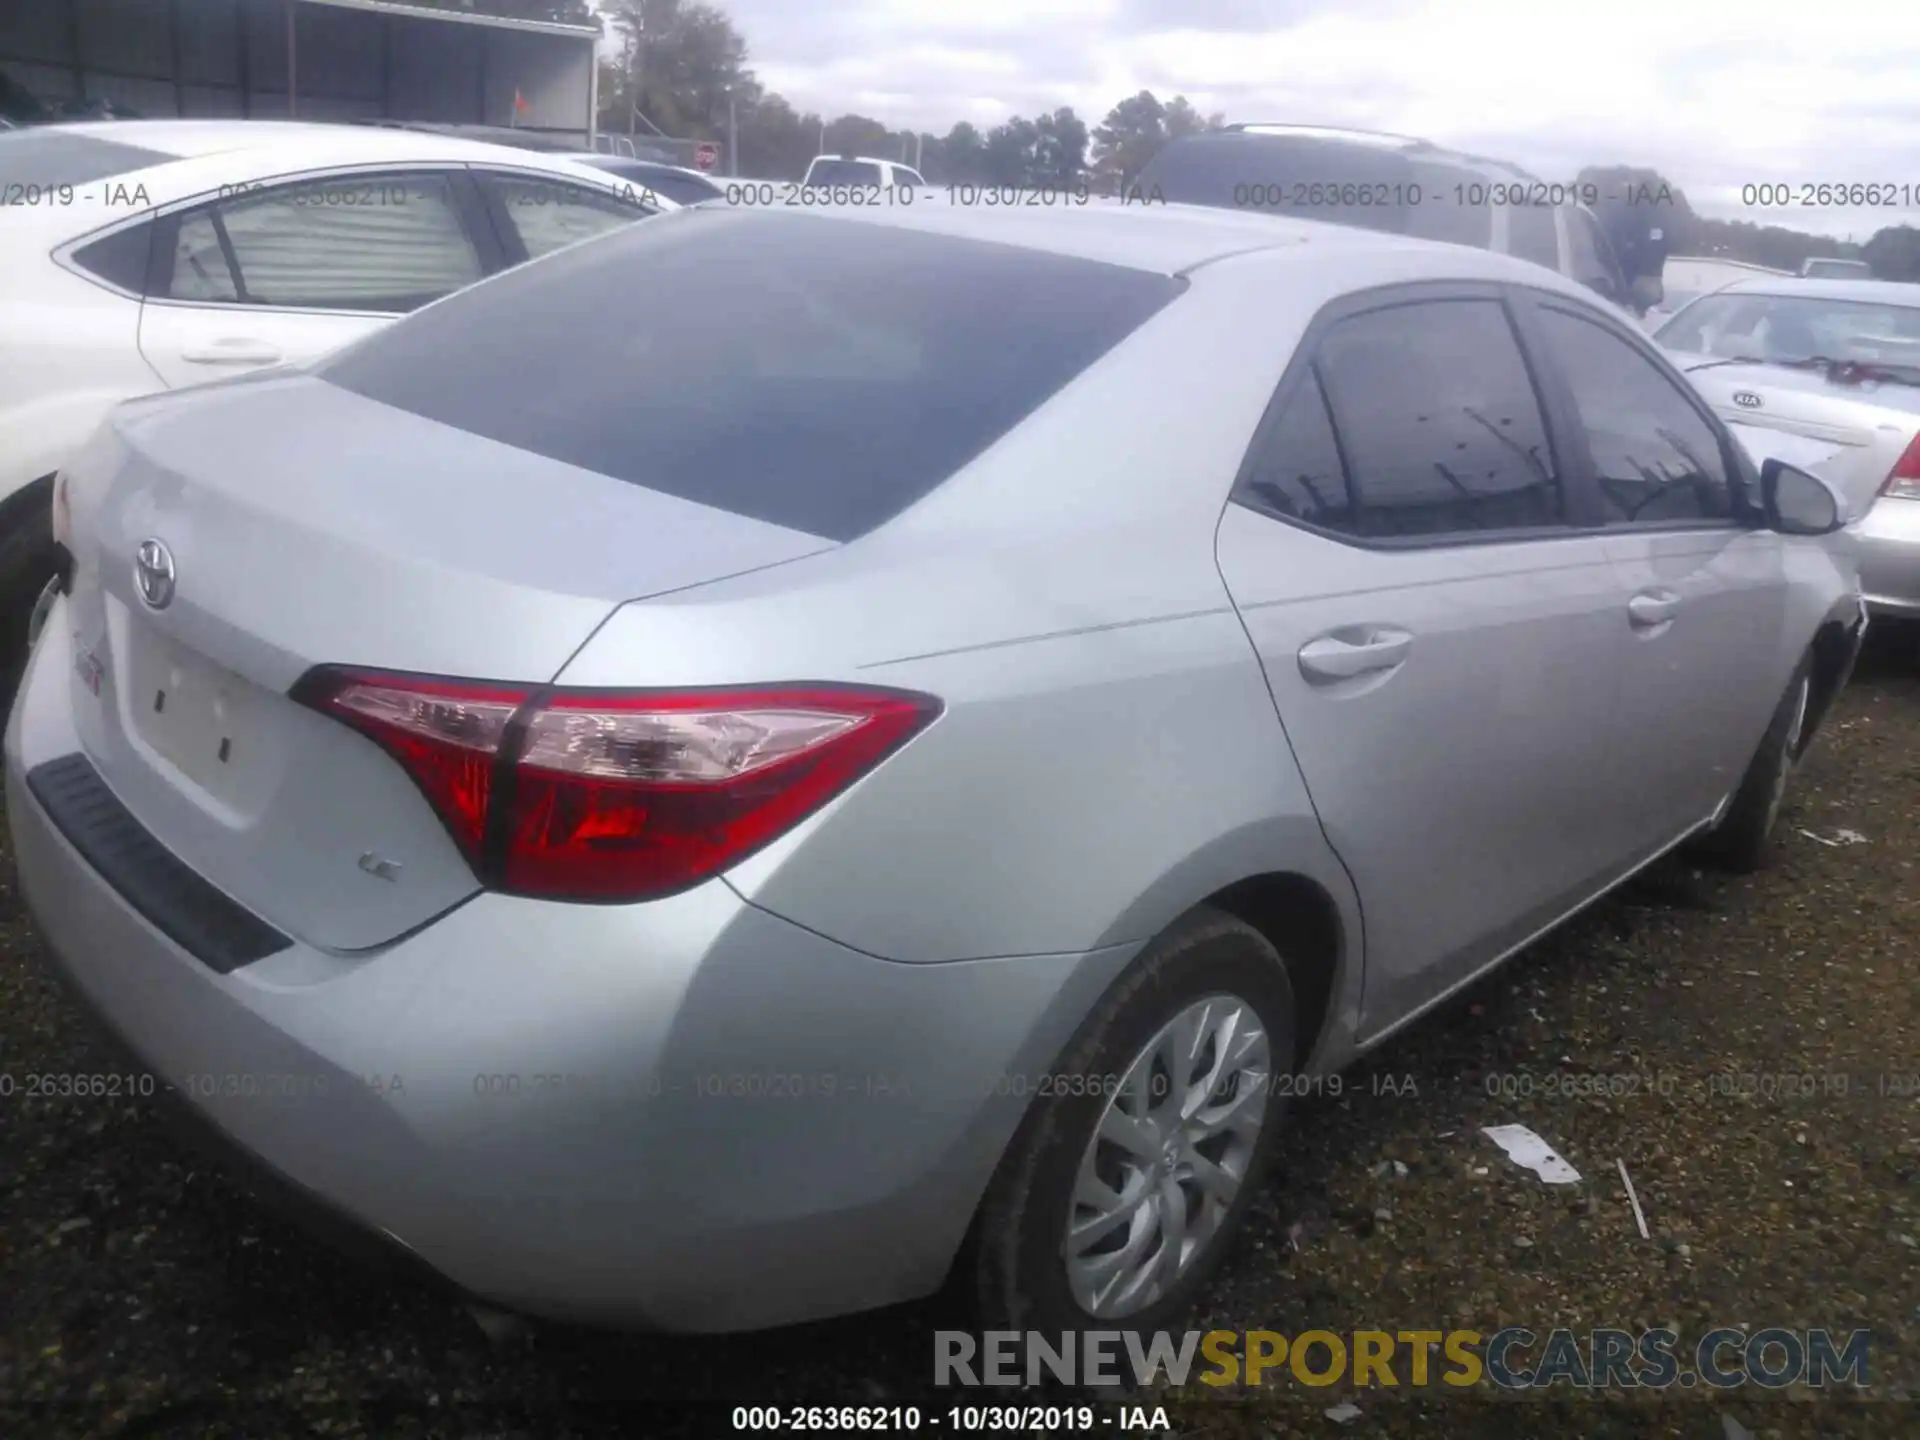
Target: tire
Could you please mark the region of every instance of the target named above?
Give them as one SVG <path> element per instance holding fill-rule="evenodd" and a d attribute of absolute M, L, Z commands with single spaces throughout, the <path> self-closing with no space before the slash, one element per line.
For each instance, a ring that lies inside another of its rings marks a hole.
<path fill-rule="evenodd" d="M 1702 859 L 1736 873 L 1751 873 L 1764 867 L 1787 784 L 1802 748 L 1811 690 L 1812 657 L 1810 653 L 1802 659 L 1772 717 L 1767 730 L 1723 819 L 1702 841 L 1697 850 Z"/>
<path fill-rule="evenodd" d="M 59 553 L 52 534 L 52 477 L 32 482 L 0 504 L 0 628 L 0 688 L 0 715 L 10 708 L 14 689 L 28 651 L 27 628 L 37 599 L 59 568 Z"/>
<path fill-rule="evenodd" d="M 1230 1248 L 1272 1157 L 1285 1103 L 1276 1079 L 1290 1074 L 1294 1059 L 1294 1002 L 1285 967 L 1271 944 L 1255 929 L 1221 912 L 1202 907 L 1163 933 L 1105 997 L 1067 1048 L 1057 1072 L 1068 1083 L 1035 1099 L 983 1199 L 972 1261 L 976 1313 L 983 1330 L 1038 1330 L 1051 1336 L 1090 1329 L 1152 1331 L 1187 1309 Z M 1067 1227 L 1075 1206 L 1075 1188 L 1109 1107 L 1170 1102 L 1180 1092 L 1137 1082 L 1156 1067 L 1133 1068 L 1169 1024 L 1206 1002 L 1217 1021 L 1237 1002 L 1250 1026 L 1234 1032 L 1238 1045 L 1205 1045 L 1202 1056 L 1249 1047 L 1257 1064 L 1232 1081 L 1215 1066 L 1216 1093 L 1199 1114 L 1217 1119 L 1228 1100 L 1260 1114 L 1257 1131 L 1226 1132 L 1197 1140 L 1199 1158 L 1224 1161 L 1240 1175 L 1232 1194 L 1205 1205 L 1190 1174 L 1196 1152 L 1183 1140 L 1159 1149 L 1162 1158 L 1178 1154 L 1174 1170 L 1154 1186 L 1148 1169 L 1119 1147 L 1103 1142 L 1096 1156 L 1111 1185 L 1115 1173 L 1133 1172 L 1132 1186 L 1158 1194 L 1085 1253 L 1113 1249 L 1130 1228 L 1147 1230 L 1146 1254 L 1168 1252 L 1158 1218 L 1178 1194 L 1183 1221 L 1217 1221 L 1164 1288 L 1138 1287 L 1087 1303 L 1071 1277 Z M 1074 1094 L 1075 1077 L 1086 1077 L 1090 1093 Z M 1136 1083 L 1114 1093 L 1130 1075 Z"/>

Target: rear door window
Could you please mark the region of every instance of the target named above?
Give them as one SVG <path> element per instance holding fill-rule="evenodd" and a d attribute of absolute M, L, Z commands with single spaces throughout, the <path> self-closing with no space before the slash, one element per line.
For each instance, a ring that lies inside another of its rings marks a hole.
<path fill-rule="evenodd" d="M 1485 202 L 1492 187 L 1471 171 L 1420 161 L 1412 166 L 1412 184 L 1419 188 L 1409 196 L 1408 232 L 1421 237 L 1484 248 L 1492 246 L 1492 206 Z"/>
<path fill-rule="evenodd" d="M 1558 271 L 1560 267 L 1558 232 L 1553 208 L 1544 205 L 1520 204 L 1509 208 L 1509 245 L 1512 255 Z"/>
<path fill-rule="evenodd" d="M 810 186 L 841 186 L 878 187 L 883 183 L 880 167 L 872 162 L 859 161 L 819 160 L 808 171 L 805 183 Z"/>
<path fill-rule="evenodd" d="M 805 212 L 696 208 L 668 215 L 507 274 L 340 352 L 316 372 L 329 383 L 427 418 L 620 480 L 830 539 L 850 540 L 891 518 L 961 468 L 1181 293 L 1178 278 L 1005 245 Z"/>
<path fill-rule="evenodd" d="M 621 177 L 609 177 L 609 190 L 603 191 L 544 177 L 481 172 L 483 184 L 495 203 L 498 220 L 507 227 L 509 249 L 517 242 L 528 260 L 538 258 L 564 246 L 595 237 L 654 213 L 640 202 L 646 193 L 644 183 Z"/>
<path fill-rule="evenodd" d="M 269 187 L 182 214 L 172 226 L 172 253 L 165 272 L 164 298 L 191 303 L 233 303 L 278 308 L 319 309 L 391 314 L 405 313 L 480 279 L 485 270 L 455 198 L 451 177 L 426 171 L 329 177 Z"/>
<path fill-rule="evenodd" d="M 1621 270 L 1610 245 L 1594 217 L 1580 207 L 1568 206 L 1564 211 L 1568 241 L 1569 277 L 1603 295 L 1615 299 L 1622 298 L 1625 287 Z"/>

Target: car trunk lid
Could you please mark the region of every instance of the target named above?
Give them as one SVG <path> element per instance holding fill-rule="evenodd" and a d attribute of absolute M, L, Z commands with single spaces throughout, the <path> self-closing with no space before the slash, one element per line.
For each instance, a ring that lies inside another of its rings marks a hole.
<path fill-rule="evenodd" d="M 622 483 L 384 406 L 296 372 L 220 384 L 124 408 L 72 468 L 76 717 L 84 750 L 132 814 L 202 876 L 271 923 L 318 947 L 346 952 L 383 944 L 434 918 L 479 888 L 459 849 L 401 768 L 368 739 L 287 697 L 311 666 L 331 663 L 524 684 L 546 683 L 620 603 L 791 560 L 831 546 L 819 538 Z"/>
<path fill-rule="evenodd" d="M 1724 420 L 1824 443 L 1832 453 L 1813 464 L 1782 453 L 1781 457 L 1815 471 L 1841 490 L 1853 520 L 1865 515 L 1920 422 L 1920 387 L 1889 383 L 1841 384 L 1819 371 L 1756 365 L 1720 366 L 1709 360 L 1689 371 L 1689 376 Z"/>

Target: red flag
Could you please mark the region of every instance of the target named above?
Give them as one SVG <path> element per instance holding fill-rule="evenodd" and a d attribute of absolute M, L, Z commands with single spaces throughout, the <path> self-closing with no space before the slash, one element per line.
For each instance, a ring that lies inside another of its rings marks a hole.
<path fill-rule="evenodd" d="M 527 113 L 531 108 L 530 104 L 522 95 L 516 86 L 514 101 L 514 107 L 517 114 Z"/>

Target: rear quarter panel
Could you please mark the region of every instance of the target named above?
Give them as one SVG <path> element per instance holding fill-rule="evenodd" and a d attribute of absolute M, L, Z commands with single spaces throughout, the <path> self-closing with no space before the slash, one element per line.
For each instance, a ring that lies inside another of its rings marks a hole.
<path fill-rule="evenodd" d="M 1314 817 L 1258 663 L 1214 562 L 1214 534 L 1251 433 L 1321 292 L 1200 271 L 1185 294 L 954 479 L 887 527 L 834 553 L 621 608 L 558 679 L 570 685 L 713 684 L 816 678 L 928 691 L 947 707 L 936 724 L 854 789 L 727 876 L 750 901 L 870 954 L 905 962 L 1083 952 L 1147 938 L 1219 887 L 1275 869 L 1308 875 L 1332 896 L 1357 943 L 1358 907 Z M 1250 301 L 1266 303 L 1262 325 L 1245 323 Z"/>

